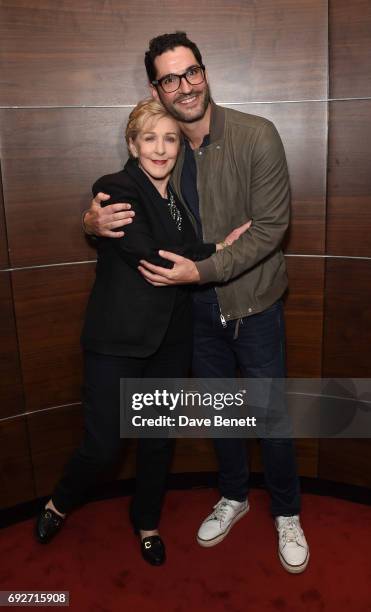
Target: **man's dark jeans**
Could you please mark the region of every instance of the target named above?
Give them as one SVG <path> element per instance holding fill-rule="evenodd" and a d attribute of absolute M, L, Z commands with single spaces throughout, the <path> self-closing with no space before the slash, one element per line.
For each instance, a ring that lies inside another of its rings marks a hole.
<path fill-rule="evenodd" d="M 282 378 L 286 377 L 285 356 L 285 332 L 282 300 L 281 299 L 263 312 L 241 319 L 236 333 L 237 320 L 230 321 L 223 327 L 218 304 L 194 301 L 194 342 L 193 375 L 198 378 L 234 378 L 238 369 L 243 378 Z M 300 513 L 300 488 L 297 473 L 293 440 L 289 438 L 260 438 L 266 486 L 271 496 L 271 511 L 274 516 L 282 515 L 287 516 Z M 228 499 L 243 501 L 246 497 L 248 490 L 248 469 L 246 453 L 246 440 L 221 438 L 214 441 L 220 469 L 219 478 L 219 486 L 221 494 Z"/>

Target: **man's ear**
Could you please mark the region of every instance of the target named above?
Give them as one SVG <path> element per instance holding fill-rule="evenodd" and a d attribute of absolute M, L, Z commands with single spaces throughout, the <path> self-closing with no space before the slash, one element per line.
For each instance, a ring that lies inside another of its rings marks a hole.
<path fill-rule="evenodd" d="M 150 91 L 150 92 L 152 96 L 155 100 L 160 101 L 160 98 L 157 89 L 154 85 L 150 84 L 149 83 Z"/>

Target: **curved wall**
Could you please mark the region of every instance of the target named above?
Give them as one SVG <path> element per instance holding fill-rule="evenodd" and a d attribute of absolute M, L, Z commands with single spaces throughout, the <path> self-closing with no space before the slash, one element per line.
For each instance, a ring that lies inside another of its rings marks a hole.
<path fill-rule="evenodd" d="M 120 168 L 126 156 L 122 133 L 130 109 L 146 92 L 143 53 L 152 35 L 183 28 L 200 45 L 209 74 L 215 101 L 275 121 L 286 147 L 292 186 L 292 223 L 285 247 L 291 287 L 286 302 L 289 374 L 302 377 L 338 376 L 370 377 L 369 349 L 371 338 L 371 242 L 369 238 L 371 222 L 371 84 L 369 73 L 371 54 L 371 4 L 362 0 L 333 0 L 264 0 L 260 2 L 210 0 L 189 2 L 116 0 L 107 3 L 96 0 L 4 0 L 0 2 L 0 36 L 2 41 L 0 111 L 1 176 L 0 225 L 0 506 L 7 507 L 48 493 L 81 433 L 81 363 L 79 335 L 85 304 L 93 280 L 95 254 L 80 231 L 79 216 L 90 200 L 89 187 L 98 176 Z M 371 453 L 369 440 L 300 440 L 297 447 L 301 474 L 371 486 Z M 174 471 L 209 471 L 217 468 L 209 440 L 179 441 Z M 134 448 L 131 444 L 120 473 L 123 478 L 134 474 Z M 261 470 L 257 444 L 252 447 L 252 469 Z"/>

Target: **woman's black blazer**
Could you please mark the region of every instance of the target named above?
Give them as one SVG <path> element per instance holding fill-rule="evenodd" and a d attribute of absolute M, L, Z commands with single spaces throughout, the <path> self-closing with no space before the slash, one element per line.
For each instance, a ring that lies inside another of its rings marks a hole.
<path fill-rule="evenodd" d="M 105 354 L 122 356 L 143 357 L 149 356 L 157 350 L 167 329 L 174 306 L 177 291 L 185 291 L 185 287 L 154 287 L 143 278 L 137 269 L 141 258 L 166 267 L 172 267 L 172 263 L 158 256 L 158 250 L 162 248 L 176 252 L 194 260 L 204 259 L 215 252 L 215 245 L 198 241 L 188 214 L 177 199 L 176 203 L 182 214 L 182 231 L 178 230 L 171 216 L 166 202 L 134 160 L 129 160 L 122 171 L 101 177 L 92 187 L 94 196 L 100 191 L 110 194 L 111 198 L 103 206 L 117 202 L 130 202 L 135 213 L 134 222 L 124 227 L 125 235 L 121 238 L 98 238 L 96 278 L 89 300 L 81 340 L 85 349 Z"/>

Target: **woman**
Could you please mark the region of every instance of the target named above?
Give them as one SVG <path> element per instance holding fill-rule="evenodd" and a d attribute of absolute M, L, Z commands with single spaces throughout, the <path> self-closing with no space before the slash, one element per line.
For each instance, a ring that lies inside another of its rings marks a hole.
<path fill-rule="evenodd" d="M 120 378 L 165 377 L 186 377 L 189 371 L 191 356 L 191 309 L 189 288 L 181 287 L 167 287 L 159 290 L 145 281 L 137 269 L 141 258 L 170 267 L 172 263 L 159 257 L 158 250 L 164 248 L 196 260 L 205 258 L 237 238 L 242 229 L 234 230 L 222 244 L 204 244 L 196 239 L 191 218 L 169 187 L 169 180 L 179 152 L 180 135 L 177 123 L 158 102 L 151 99 L 140 102 L 130 115 L 126 131 L 126 137 L 130 158 L 121 172 L 102 177 L 93 186 L 94 195 L 100 191 L 111 194 L 106 204 L 122 201 L 130 202 L 135 213 L 135 222 L 125 227 L 125 237 L 118 239 L 99 239 L 96 278 L 88 304 L 82 338 L 84 353 L 84 399 L 85 431 L 83 441 L 65 468 L 65 472 L 37 521 L 36 534 L 40 542 L 47 542 L 61 529 L 66 514 L 81 501 L 88 486 L 95 482 L 98 474 L 117 458 L 121 445 L 119 421 L 120 401 Z M 166 478 L 171 458 L 174 440 L 166 439 L 139 439 L 138 443 L 136 492 L 131 506 L 131 519 L 135 531 L 140 537 L 143 558 L 154 566 L 165 562 L 165 546 L 159 535 L 158 528 Z"/>

